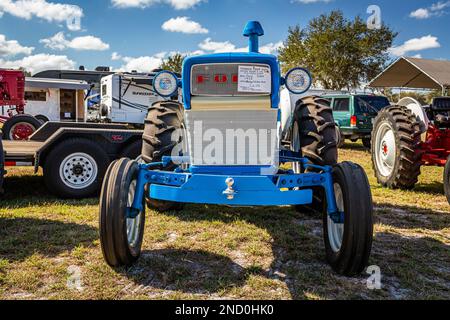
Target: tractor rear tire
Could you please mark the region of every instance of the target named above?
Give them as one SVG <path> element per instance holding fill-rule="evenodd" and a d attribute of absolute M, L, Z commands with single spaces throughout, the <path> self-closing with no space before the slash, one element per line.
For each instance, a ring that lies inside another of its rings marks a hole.
<path fill-rule="evenodd" d="M 372 144 L 371 149 L 373 166 L 377 180 L 384 187 L 408 190 L 413 189 L 418 180 L 421 168 L 421 156 L 417 151 L 420 146 L 421 140 L 421 135 L 420 124 L 413 113 L 405 107 L 399 106 L 392 106 L 382 109 L 375 120 L 372 136 Z"/>
<path fill-rule="evenodd" d="M 301 99 L 297 103 L 294 116 L 294 124 L 291 142 L 291 151 L 300 152 L 303 157 L 307 158 L 314 164 L 322 166 L 332 166 L 337 164 L 338 158 L 338 138 L 336 126 L 329 100 L 314 96 Z M 313 203 L 310 205 L 302 205 L 296 206 L 296 210 L 301 213 L 313 216 L 320 214 L 327 208 L 323 200 L 325 197 L 323 188 L 313 188 Z M 298 141 L 297 145 L 294 145 L 293 141 Z M 299 137 L 294 137 L 295 133 Z"/>
<path fill-rule="evenodd" d="M 444 182 L 444 189 L 446 197 L 450 205 L 450 155 L 449 158 L 447 160 L 445 167 L 443 180 Z"/>
<path fill-rule="evenodd" d="M 124 157 L 123 159 L 116 161 L 109 167 L 104 181 L 101 194 L 99 223 L 100 225 L 100 239 L 102 251 L 105 261 L 112 267 L 130 266 L 140 258 L 145 225 L 145 204 L 142 203 L 143 211 L 134 219 L 127 218 L 127 209 L 132 205 L 139 171 L 138 163 Z"/>
<path fill-rule="evenodd" d="M 10 140 L 14 141 L 21 140 L 26 140 L 38 129 L 43 125 L 39 120 L 32 116 L 23 114 L 18 114 L 9 119 L 4 125 L 2 129 L 3 133 L 3 140 Z M 19 135 L 16 130 L 20 125 L 27 130 L 23 131 Z"/>
<path fill-rule="evenodd" d="M 155 104 L 151 107 L 149 112 L 145 121 L 145 126 L 143 138 L 142 155 L 142 160 L 146 163 L 150 163 L 161 162 L 164 156 L 172 156 L 173 151 L 181 145 L 183 137 L 181 133 L 184 128 L 183 106 L 179 103 L 171 101 L 163 101 Z M 163 212 L 182 209 L 183 205 L 179 203 L 165 201 L 155 200 L 148 197 L 147 202 L 148 208 Z M 175 169 L 175 165 L 171 165 L 164 170 L 171 170 Z"/>
<path fill-rule="evenodd" d="M 364 270 L 368 263 L 372 247 L 373 237 L 373 205 L 371 192 L 369 182 L 366 174 L 363 168 L 356 164 L 349 162 L 344 162 L 333 167 L 333 178 L 336 202 L 339 211 L 344 213 L 344 219 L 343 223 L 335 223 L 330 217 L 326 210 L 323 215 L 324 239 L 327 261 L 337 273 L 346 276 L 351 276 L 359 274 Z"/>

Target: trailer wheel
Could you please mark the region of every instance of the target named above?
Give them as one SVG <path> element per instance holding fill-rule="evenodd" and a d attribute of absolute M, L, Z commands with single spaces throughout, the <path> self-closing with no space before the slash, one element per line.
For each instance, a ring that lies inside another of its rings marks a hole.
<path fill-rule="evenodd" d="M 450 156 L 447 160 L 445 167 L 443 180 L 444 182 L 444 189 L 446 197 L 450 205 Z"/>
<path fill-rule="evenodd" d="M 56 146 L 45 158 L 43 167 L 44 171 L 44 179 L 48 189 L 59 197 L 66 198 L 84 198 L 96 195 L 100 188 L 105 173 L 110 161 L 109 157 L 104 150 L 95 143 L 86 139 L 68 139 Z"/>
<path fill-rule="evenodd" d="M 138 259 L 141 253 L 145 224 L 145 205 L 143 201 L 142 205 L 143 211 L 139 213 L 137 217 L 133 219 L 127 217 L 128 209 L 133 203 L 139 169 L 137 162 L 124 158 L 111 164 L 105 177 L 101 192 L 99 224 L 100 224 L 100 239 L 102 251 L 105 261 L 112 267 L 130 266 Z"/>
<path fill-rule="evenodd" d="M 382 186 L 390 188 L 409 189 L 414 188 L 420 174 L 421 164 L 421 156 L 416 152 L 421 142 L 420 137 L 421 136 L 420 125 L 415 116 L 406 107 L 396 106 L 392 106 L 387 108 L 382 109 L 375 120 L 372 136 L 372 160 L 373 166 L 377 180 Z"/>
<path fill-rule="evenodd" d="M 344 224 L 336 224 L 329 216 L 327 212 L 324 212 L 323 220 L 324 222 L 324 240 L 327 260 L 334 270 L 338 273 L 347 276 L 351 276 L 361 273 L 367 265 L 371 252 L 373 237 L 373 207 L 371 191 L 367 176 L 361 166 L 349 162 L 345 162 L 334 166 L 333 171 L 334 188 L 336 200 L 339 211 L 344 213 Z"/>
<path fill-rule="evenodd" d="M 42 123 L 34 117 L 29 115 L 25 115 L 19 114 L 21 115 L 16 115 L 9 119 L 4 125 L 2 129 L 3 133 L 4 140 L 27 140 L 37 129 L 41 127 Z"/>
<path fill-rule="evenodd" d="M 146 120 L 143 138 L 142 158 L 146 163 L 161 162 L 164 156 L 171 156 L 174 149 L 179 147 L 183 139 L 183 134 L 176 134 L 184 131 L 183 109 L 182 105 L 176 102 L 170 101 L 163 101 L 157 103 L 151 107 Z M 182 210 L 183 204 L 147 198 L 147 204 L 150 209 L 154 209 L 161 211 Z M 165 170 L 170 170 L 175 169 L 175 166 L 170 166 Z"/>
<path fill-rule="evenodd" d="M 338 129 L 334 120 L 329 100 L 313 96 L 299 100 L 295 109 L 294 120 L 291 137 L 291 150 L 295 152 L 299 152 L 313 163 L 322 166 L 327 165 L 331 166 L 336 164 L 338 159 L 338 154 L 337 150 L 338 142 Z M 314 215 L 321 214 L 326 208 L 324 201 L 324 192 L 323 188 L 313 188 L 313 204 L 304 206 L 306 205 L 295 206 L 298 212 L 310 215 Z M 299 174 L 302 173 L 299 164 L 294 164 L 293 168 L 295 173 Z"/>

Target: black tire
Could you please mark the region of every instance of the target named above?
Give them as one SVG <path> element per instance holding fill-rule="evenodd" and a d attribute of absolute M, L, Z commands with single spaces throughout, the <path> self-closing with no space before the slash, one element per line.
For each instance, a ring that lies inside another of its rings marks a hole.
<path fill-rule="evenodd" d="M 397 106 L 392 106 L 387 108 L 382 109 L 375 120 L 372 136 L 372 144 L 371 149 L 373 166 L 377 180 L 382 186 L 395 189 L 402 189 L 409 190 L 413 188 L 418 181 L 421 168 L 421 156 L 417 151 L 421 142 L 421 137 L 420 124 L 410 110 L 405 107 Z M 382 137 L 376 138 L 382 134 L 382 129 L 389 126 L 394 135 L 395 139 L 396 153 L 394 158 L 395 162 L 390 173 L 383 174 L 382 164 L 379 164 L 377 159 L 380 159 Z"/>
<path fill-rule="evenodd" d="M 29 125 L 33 130 L 33 132 L 34 132 L 42 126 L 42 124 L 39 120 L 32 116 L 28 115 L 24 115 L 20 114 L 21 115 L 16 115 L 9 119 L 4 125 L 2 129 L 3 133 L 3 139 L 6 140 L 26 140 L 24 139 L 19 139 L 18 137 L 14 137 L 13 134 L 13 130 L 16 125 L 20 123 L 25 123 Z"/>
<path fill-rule="evenodd" d="M 175 148 L 181 150 L 180 145 L 182 142 L 182 134 L 180 134 L 184 128 L 183 106 L 179 103 L 172 101 L 163 101 L 157 103 L 150 108 L 145 124 L 142 149 L 142 159 L 147 163 L 160 162 L 164 156 L 171 156 Z M 161 201 L 147 198 L 147 204 L 150 209 L 154 209 L 161 211 L 182 210 L 183 204 L 165 201 Z M 172 170 L 176 167 L 172 165 L 165 170 Z"/>
<path fill-rule="evenodd" d="M 316 96 L 312 96 L 301 99 L 297 103 L 294 116 L 294 120 L 299 124 L 300 131 L 301 153 L 315 164 L 324 166 L 336 164 L 338 160 L 336 126 L 329 100 L 324 99 Z"/>
<path fill-rule="evenodd" d="M 444 180 L 444 189 L 446 197 L 450 205 L 450 156 L 447 160 L 444 171 L 443 182 Z"/>
<path fill-rule="evenodd" d="M 100 207 L 99 221 L 100 239 L 102 251 L 105 261 L 112 267 L 130 266 L 140 258 L 145 226 L 145 203 L 142 204 L 143 210 L 137 218 L 137 222 L 139 223 L 134 241 L 130 244 L 128 240 L 127 229 L 127 209 L 129 205 L 129 193 L 133 180 L 137 180 L 139 169 L 137 162 L 126 158 L 114 162 L 108 169 L 102 188 Z"/>
<path fill-rule="evenodd" d="M 295 150 L 291 143 L 291 150 L 296 152 L 300 151 L 301 154 L 315 164 L 323 166 L 327 165 L 330 166 L 334 165 L 338 162 L 337 141 L 337 131 L 329 100 L 318 97 L 312 96 L 301 99 L 297 103 L 294 116 L 295 125 L 299 127 L 300 150 Z M 310 205 L 300 205 L 295 207 L 298 212 L 308 215 L 318 217 L 326 207 L 324 203 L 324 192 L 323 188 L 313 188 L 313 203 Z M 294 134 L 295 133 L 291 133 L 291 138 Z"/>
<path fill-rule="evenodd" d="M 42 125 L 50 121 L 46 116 L 42 115 L 38 115 L 34 117 L 42 124 Z"/>
<path fill-rule="evenodd" d="M 123 149 L 121 153 L 119 158 L 123 158 L 136 159 L 140 157 L 141 156 L 142 146 L 142 140 L 140 140 L 132 143 Z"/>
<path fill-rule="evenodd" d="M 371 251 L 373 239 L 373 205 L 370 187 L 367 176 L 361 166 L 349 162 L 345 162 L 334 166 L 333 171 L 334 184 L 339 186 L 342 193 L 342 204 L 344 211 L 344 230 L 342 236 L 341 247 L 332 244 L 330 238 L 329 225 L 332 230 L 332 225 L 326 211 L 323 216 L 324 224 L 324 239 L 327 261 L 337 273 L 347 276 L 351 276 L 359 274 L 367 267 Z M 339 206 L 340 199 L 338 194 L 336 194 L 337 201 Z"/>
<path fill-rule="evenodd" d="M 94 196 L 98 194 L 102 183 L 103 178 L 110 162 L 109 157 L 106 152 L 95 143 L 89 140 L 80 138 L 75 138 L 66 140 L 57 145 L 50 153 L 46 155 L 43 164 L 44 176 L 44 180 L 49 191 L 62 198 L 68 198 L 79 199 Z M 81 158 L 76 159 L 75 155 L 80 153 L 89 156 L 88 160 L 91 164 L 86 164 L 85 161 L 80 161 Z M 60 168 L 64 161 L 70 166 L 65 171 Z M 72 172 L 72 177 L 70 181 L 63 177 L 70 172 Z M 72 155 L 71 162 L 67 160 Z M 95 165 L 97 169 L 97 173 L 95 176 Z M 94 175 L 90 175 L 89 172 L 94 172 Z M 76 177 L 81 177 L 79 181 Z"/>
<path fill-rule="evenodd" d="M 3 187 L 5 171 L 4 160 L 4 156 L 5 156 L 4 152 L 3 145 L 1 137 L 2 136 L 2 132 L 0 130 L 0 195 L 4 194 L 4 190 Z"/>
<path fill-rule="evenodd" d="M 340 129 L 336 124 L 336 135 L 337 147 L 338 149 L 342 148 L 345 144 L 345 138 L 341 133 Z"/>
<path fill-rule="evenodd" d="M 366 149 L 371 150 L 371 144 L 372 146 L 371 139 L 372 138 L 363 138 L 362 141 L 363 145 Z"/>

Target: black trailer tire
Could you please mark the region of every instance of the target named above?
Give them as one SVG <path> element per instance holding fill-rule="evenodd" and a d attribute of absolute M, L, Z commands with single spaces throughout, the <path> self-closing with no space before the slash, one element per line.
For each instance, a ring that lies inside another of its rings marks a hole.
<path fill-rule="evenodd" d="M 11 118 L 7 120 L 2 129 L 3 133 L 3 140 L 27 140 L 23 137 L 20 137 L 15 135 L 14 131 L 17 126 L 22 124 L 28 126 L 31 134 L 29 134 L 27 138 L 38 129 L 43 125 L 39 120 L 34 117 L 30 115 L 25 115 L 19 114 L 21 115 L 16 115 Z"/>
<path fill-rule="evenodd" d="M 330 101 L 316 96 L 312 96 L 301 99 L 297 103 L 294 115 L 294 122 L 291 135 L 291 151 L 300 152 L 302 156 L 307 158 L 314 164 L 323 166 L 327 165 L 332 166 L 336 164 L 338 160 L 338 128 L 335 123 L 330 105 Z M 317 216 L 323 212 L 326 207 L 324 203 L 324 192 L 323 188 L 314 188 L 313 203 L 310 205 L 300 205 L 295 207 L 298 212 L 312 216 Z M 302 173 L 298 169 L 296 173 Z"/>
<path fill-rule="evenodd" d="M 381 110 L 375 120 L 372 136 L 372 144 L 371 148 L 373 168 L 378 182 L 384 187 L 395 189 L 403 189 L 408 190 L 413 189 L 418 180 L 422 166 L 421 155 L 416 151 L 420 148 L 421 136 L 420 124 L 413 113 L 405 107 L 399 106 L 391 106 Z"/>
<path fill-rule="evenodd" d="M 443 179 L 444 183 L 444 189 L 446 197 L 450 205 L 450 155 L 449 158 L 448 158 L 445 166 Z"/>
<path fill-rule="evenodd" d="M 327 261 L 337 273 L 347 276 L 351 276 L 359 274 L 367 267 L 372 247 L 373 237 L 373 205 L 370 187 L 367 176 L 363 168 L 356 164 L 348 162 L 344 162 L 333 167 L 333 177 L 336 200 L 339 210 L 344 212 L 344 224 L 335 224 L 326 212 L 324 212 L 323 220 L 324 230 L 324 239 Z"/>
<path fill-rule="evenodd" d="M 99 226 L 102 252 L 105 260 L 111 267 L 115 267 L 130 266 L 138 260 L 141 254 L 145 225 L 145 202 L 142 203 L 143 211 L 134 219 L 127 219 L 127 208 L 131 206 L 134 196 L 139 169 L 138 162 L 125 158 L 115 162 L 110 167 L 104 181 L 101 194 Z"/>
<path fill-rule="evenodd" d="M 371 150 L 371 144 L 372 146 L 371 139 L 372 138 L 363 138 L 362 141 L 363 145 L 367 150 Z"/>
<path fill-rule="evenodd" d="M 110 163 L 110 159 L 106 152 L 94 142 L 83 138 L 74 138 L 65 140 L 53 148 L 45 157 L 43 165 L 44 175 L 44 180 L 49 191 L 62 198 L 68 198 L 79 199 L 94 196 L 98 194 L 106 171 Z"/>
<path fill-rule="evenodd" d="M 175 148 L 182 150 L 179 147 L 182 142 L 183 136 L 181 133 L 184 128 L 183 106 L 179 103 L 172 101 L 163 101 L 157 103 L 150 108 L 145 124 L 143 139 L 142 154 L 142 158 L 146 163 L 161 162 L 164 156 L 171 156 Z M 148 198 L 147 202 L 148 208 L 163 212 L 165 211 L 180 210 L 184 207 L 182 204 L 173 202 L 156 200 Z M 175 166 L 170 166 L 165 170 L 172 170 Z"/>
<path fill-rule="evenodd" d="M 123 149 L 121 153 L 119 158 L 123 158 L 136 159 L 140 157 L 141 155 L 142 150 L 142 146 L 143 144 L 141 140 L 133 142 L 132 143 Z"/>

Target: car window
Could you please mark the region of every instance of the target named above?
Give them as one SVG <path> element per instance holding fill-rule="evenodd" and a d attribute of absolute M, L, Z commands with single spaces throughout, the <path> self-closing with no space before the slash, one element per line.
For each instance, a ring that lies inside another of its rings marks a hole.
<path fill-rule="evenodd" d="M 356 112 L 357 111 L 359 113 L 363 113 L 376 114 L 382 109 L 390 105 L 389 101 L 386 97 L 372 96 L 358 96 L 360 97 L 355 97 Z"/>
<path fill-rule="evenodd" d="M 350 111 L 350 99 L 348 98 L 335 98 L 334 101 L 333 110 L 336 111 Z"/>

